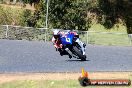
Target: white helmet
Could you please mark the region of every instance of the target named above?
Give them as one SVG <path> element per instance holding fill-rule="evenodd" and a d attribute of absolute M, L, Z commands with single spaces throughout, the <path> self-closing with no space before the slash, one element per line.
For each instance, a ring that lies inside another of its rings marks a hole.
<path fill-rule="evenodd" d="M 54 30 L 53 31 L 53 35 L 59 35 L 57 34 L 61 31 L 57 29 L 56 29 Z"/>

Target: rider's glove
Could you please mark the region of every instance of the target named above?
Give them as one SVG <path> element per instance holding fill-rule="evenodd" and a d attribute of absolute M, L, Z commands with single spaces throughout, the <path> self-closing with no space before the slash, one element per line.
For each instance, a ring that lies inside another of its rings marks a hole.
<path fill-rule="evenodd" d="M 58 48 L 58 46 L 56 45 L 53 46 L 56 48 Z"/>
<path fill-rule="evenodd" d="M 60 44 L 60 48 L 62 48 L 62 46 L 64 45 Z"/>

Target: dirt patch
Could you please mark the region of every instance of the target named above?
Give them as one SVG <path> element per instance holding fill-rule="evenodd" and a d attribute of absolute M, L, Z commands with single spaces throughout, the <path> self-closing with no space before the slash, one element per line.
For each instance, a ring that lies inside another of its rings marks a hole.
<path fill-rule="evenodd" d="M 12 73 L 10 74 L 0 74 L 0 83 L 2 83 L 18 80 L 67 80 L 71 79 L 76 80 L 80 77 L 78 76 L 81 76 L 81 73 L 14 73 L 16 74 Z M 114 79 L 118 78 L 120 79 L 124 78 L 126 79 L 130 78 L 131 75 L 132 77 L 132 72 L 90 72 L 88 75 L 90 79 L 105 79 L 103 78 L 110 79 Z"/>

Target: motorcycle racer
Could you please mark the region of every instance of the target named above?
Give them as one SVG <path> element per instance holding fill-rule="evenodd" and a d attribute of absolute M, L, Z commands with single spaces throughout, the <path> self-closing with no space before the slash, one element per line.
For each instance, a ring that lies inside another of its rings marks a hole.
<path fill-rule="evenodd" d="M 65 55 L 66 54 L 67 55 L 68 54 L 65 50 L 64 48 L 63 50 L 63 46 L 60 38 L 65 37 L 68 33 L 73 34 L 75 35 L 73 36 L 79 38 L 79 34 L 78 36 L 77 32 L 69 30 L 59 31 L 61 30 L 56 29 L 54 31 L 53 29 L 53 33 L 52 42 L 53 44 L 56 49 L 56 51 L 59 51 L 61 56 Z M 82 47 L 83 47 L 87 46 L 79 40 L 75 42 L 79 42 L 77 43 Z M 71 54 L 70 56 L 69 54 L 69 58 L 72 58 Z M 85 51 L 84 48 L 83 49 L 83 51 Z M 84 52 L 84 54 L 85 54 L 85 53 Z"/>
<path fill-rule="evenodd" d="M 56 29 L 56 30 L 53 31 L 53 33 L 52 42 L 55 48 L 57 49 L 58 48 L 62 48 L 60 39 L 59 39 L 61 36 L 61 32 L 60 31 Z"/>
<path fill-rule="evenodd" d="M 62 46 L 61 42 L 60 37 L 64 37 L 66 35 L 64 34 L 68 34 L 63 31 L 58 30 L 60 29 L 55 29 L 53 32 L 52 42 L 54 46 L 56 49 L 61 48 L 62 48 Z M 71 31 L 69 30 L 68 32 L 75 35 L 75 37 L 79 37 L 80 36 L 76 33 L 78 32 Z"/>
<path fill-rule="evenodd" d="M 65 53 L 62 47 L 62 44 L 60 38 L 61 37 L 65 36 L 64 32 L 59 31 L 61 30 L 55 29 L 53 32 L 52 42 L 54 46 L 56 49 L 56 51 L 59 51 L 61 56 L 64 56 L 62 55 L 66 54 L 66 51 Z"/>

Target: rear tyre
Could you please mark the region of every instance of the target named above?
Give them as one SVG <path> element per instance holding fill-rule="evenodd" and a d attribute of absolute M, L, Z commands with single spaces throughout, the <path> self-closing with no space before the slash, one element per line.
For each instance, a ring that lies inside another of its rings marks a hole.
<path fill-rule="evenodd" d="M 76 53 L 80 60 L 81 59 L 82 61 L 86 61 L 86 55 L 83 55 L 81 50 L 80 50 L 75 46 L 74 45 L 73 49 L 75 53 Z"/>

